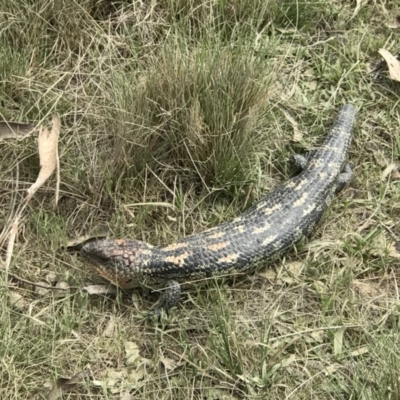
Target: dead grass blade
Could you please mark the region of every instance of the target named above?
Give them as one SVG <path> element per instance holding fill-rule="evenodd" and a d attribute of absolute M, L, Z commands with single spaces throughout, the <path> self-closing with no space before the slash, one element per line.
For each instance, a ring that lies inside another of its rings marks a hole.
<path fill-rule="evenodd" d="M 44 184 L 54 171 L 57 168 L 57 179 L 55 201 L 55 205 L 57 205 L 59 193 L 59 169 L 58 146 L 58 140 L 61 126 L 59 117 L 57 116 L 53 118 L 53 126 L 50 133 L 47 128 L 41 128 L 38 137 L 38 145 L 41 168 L 37 180 L 28 190 L 26 201 L 28 203 L 39 188 Z"/>
<path fill-rule="evenodd" d="M 301 142 L 303 138 L 303 133 L 299 127 L 299 125 L 295 119 L 290 115 L 290 113 L 285 110 L 281 108 L 282 113 L 286 116 L 285 117 L 292 126 L 293 128 L 293 134 L 292 141 L 297 142 Z"/>
<path fill-rule="evenodd" d="M 17 215 L 14 220 L 13 224 L 11 228 L 7 249 L 5 265 L 5 269 L 6 273 L 8 272 L 14 247 L 15 239 L 18 232 L 19 222 L 20 222 L 21 214 L 17 214 Z"/>
<path fill-rule="evenodd" d="M 80 249 L 83 245 L 90 241 L 105 238 L 107 237 L 107 232 L 105 232 L 95 236 L 91 235 L 87 235 L 81 236 L 77 238 L 71 239 L 67 242 L 66 248 L 70 250 L 76 250 Z"/>

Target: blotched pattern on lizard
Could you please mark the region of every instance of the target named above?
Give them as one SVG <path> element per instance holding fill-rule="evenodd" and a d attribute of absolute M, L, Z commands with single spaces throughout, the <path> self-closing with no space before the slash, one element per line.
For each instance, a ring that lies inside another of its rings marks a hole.
<path fill-rule="evenodd" d="M 260 264 L 278 256 L 289 249 L 298 241 L 309 234 L 320 219 L 333 198 L 351 179 L 352 170 L 345 162 L 352 137 L 356 114 L 356 108 L 349 104 L 342 107 L 325 141 L 319 149 L 306 158 L 298 155 L 294 157 L 296 162 L 303 170 L 268 194 L 235 219 L 223 223 L 211 229 L 181 239 L 166 247 L 156 247 L 144 242 L 130 239 L 100 240 L 87 243 L 82 249 L 82 255 L 92 263 L 96 273 L 123 288 L 167 286 L 154 312 L 158 313 L 161 309 L 168 309 L 178 301 L 180 294 L 180 283 L 208 278 L 253 272 Z"/>

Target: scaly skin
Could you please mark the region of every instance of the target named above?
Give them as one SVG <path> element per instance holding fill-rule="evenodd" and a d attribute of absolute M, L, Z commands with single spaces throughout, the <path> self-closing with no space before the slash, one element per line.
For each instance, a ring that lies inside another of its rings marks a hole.
<path fill-rule="evenodd" d="M 350 104 L 343 106 L 323 145 L 307 159 L 297 155 L 296 162 L 304 168 L 300 174 L 290 179 L 265 196 L 237 218 L 200 233 L 183 238 L 164 248 L 154 247 L 147 243 L 131 239 L 101 240 L 88 243 L 82 249 L 82 255 L 92 263 L 97 273 L 120 287 L 127 288 L 166 285 L 167 289 L 156 309 L 156 314 L 162 309 L 168 309 L 178 301 L 180 293 L 180 283 L 208 278 L 253 272 L 259 264 L 276 257 L 289 249 L 298 241 L 309 234 L 320 219 L 336 193 L 342 189 L 351 177 L 351 169 L 345 163 L 352 136 L 356 113 L 355 107 Z"/>

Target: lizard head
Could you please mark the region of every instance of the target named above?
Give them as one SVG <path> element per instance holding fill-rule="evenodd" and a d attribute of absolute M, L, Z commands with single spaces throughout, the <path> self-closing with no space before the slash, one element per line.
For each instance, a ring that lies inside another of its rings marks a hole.
<path fill-rule="evenodd" d="M 116 285 L 122 288 L 132 288 L 140 286 L 140 282 L 141 270 L 150 258 L 155 248 L 151 245 L 141 241 L 128 239 L 121 239 L 113 240 L 105 239 L 90 242 L 84 245 L 81 250 L 83 257 L 89 261 L 95 273 L 101 276 Z"/>

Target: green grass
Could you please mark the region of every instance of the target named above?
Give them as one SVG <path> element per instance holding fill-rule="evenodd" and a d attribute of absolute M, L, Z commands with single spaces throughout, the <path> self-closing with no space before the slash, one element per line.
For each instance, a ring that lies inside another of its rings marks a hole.
<path fill-rule="evenodd" d="M 0 273 L 0 399 L 44 399 L 58 378 L 74 376 L 89 366 L 91 375 L 63 396 L 70 399 L 399 399 L 400 348 L 398 279 L 399 251 L 392 246 L 400 236 L 400 180 L 382 173 L 392 163 L 400 163 L 399 105 L 398 82 L 391 81 L 384 69 L 376 78 L 367 72 L 369 63 L 379 61 L 378 49 L 384 47 L 397 55 L 397 31 L 386 26 L 400 11 L 394 4 L 338 1 L 196 1 L 33 1 L 9 0 L 0 13 L 0 114 L 3 119 L 49 125 L 55 112 L 61 116 L 62 128 L 59 146 L 61 169 L 61 197 L 57 211 L 53 211 L 54 176 L 35 196 L 28 207 L 13 250 L 10 273 L 34 282 L 68 285 L 69 291 L 44 291 Z M 293 173 L 289 160 L 291 154 L 319 146 L 339 106 L 350 101 L 359 108 L 355 138 L 350 149 L 350 160 L 356 165 L 353 183 L 336 200 L 311 238 L 274 265 L 268 279 L 258 275 L 236 282 L 211 282 L 207 288 L 189 287 L 178 307 L 159 326 L 147 322 L 145 314 L 155 299 L 152 294 L 118 292 L 117 296 L 89 296 L 82 288 L 94 278 L 80 256 L 64 248 L 70 238 L 105 233 L 110 237 L 130 236 L 159 246 L 232 218 Z M 0 262 L 5 261 L 10 225 L 39 169 L 36 139 L 32 137 L 19 142 L 0 141 Z M 300 142 L 293 141 L 295 128 L 302 132 Z"/>

